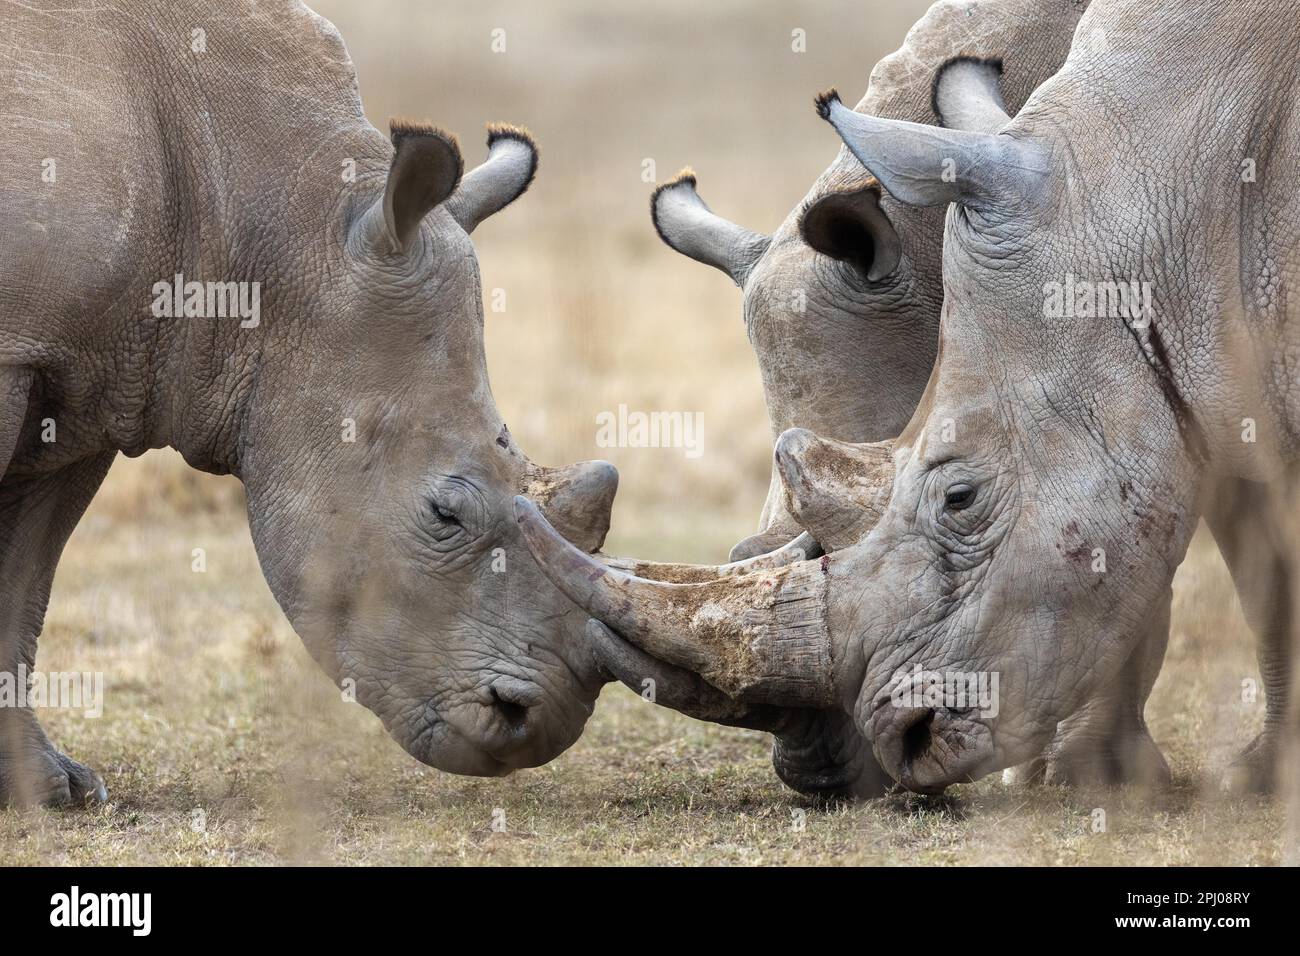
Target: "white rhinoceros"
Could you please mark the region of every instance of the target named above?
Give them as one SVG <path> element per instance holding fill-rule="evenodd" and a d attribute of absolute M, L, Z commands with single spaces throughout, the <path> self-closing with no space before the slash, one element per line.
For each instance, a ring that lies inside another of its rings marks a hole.
<path fill-rule="evenodd" d="M 1135 0 L 1096 0 L 1080 22 L 1067 62 L 1010 118 L 987 71 L 962 62 L 938 76 L 936 97 L 962 105 L 959 130 L 855 113 L 830 94 L 817 103 L 858 159 L 904 204 L 948 209 L 943 255 L 944 299 L 937 363 L 917 409 L 897 439 L 873 444 L 832 442 L 796 429 L 781 436 L 775 456 L 792 494 L 851 521 L 848 541 L 821 558 L 758 573 L 669 585 L 607 568 L 565 544 L 525 500 L 517 506 L 530 546 L 557 585 L 628 641 L 690 673 L 739 708 L 831 708 L 851 717 L 890 776 L 916 791 L 935 791 L 1033 757 L 1107 689 L 1126 685 L 1128 669 L 1168 607 L 1171 580 L 1202 514 L 1218 536 L 1260 640 L 1269 711 L 1264 731 L 1236 767 L 1238 782 L 1257 788 L 1273 783 L 1291 676 L 1293 542 L 1282 540 L 1300 457 L 1293 367 L 1300 327 L 1288 286 L 1300 273 L 1300 199 L 1286 170 L 1300 149 L 1300 118 L 1292 107 L 1295 68 L 1300 59 L 1300 3 L 1186 1 L 1153 9 Z M 935 679 L 964 676 L 998 678 L 1000 694 L 989 709 L 926 696 Z"/>
<path fill-rule="evenodd" d="M 696 192 L 696 176 L 688 171 L 655 190 L 650 207 L 657 232 L 670 247 L 727 273 L 743 291 L 745 324 L 760 365 L 773 436 L 797 426 L 840 441 L 868 442 L 899 433 L 914 409 L 933 364 L 942 298 L 941 255 L 944 208 L 910 206 L 893 198 L 845 147 L 773 236 L 760 235 L 713 214 Z M 996 122 L 979 99 L 957 96 L 938 102 L 934 77 L 944 67 L 969 75 L 972 84 L 991 83 L 1012 113 L 1063 63 L 1087 0 L 940 0 L 910 31 L 902 48 L 876 64 L 866 95 L 854 109 L 871 115 L 939 125 Z M 726 711 L 731 722 L 775 732 L 774 765 L 783 781 L 804 793 L 872 795 L 888 783 L 852 722 L 837 712 L 757 713 L 711 701 L 694 676 L 672 673 L 606 633 L 595 642 L 604 667 L 634 689 L 653 674 L 661 703 L 713 720 Z M 1020 769 L 1023 778 L 1045 771 L 1049 779 L 1070 782 L 1166 782 L 1169 770 L 1145 725 L 1143 709 L 1163 656 L 1168 621 L 1158 610 L 1146 626 L 1151 635 L 1125 672 L 1065 728 L 1044 757 Z M 760 532 L 734 547 L 731 558 L 740 560 L 787 543 L 805 527 L 815 532 L 820 548 L 832 549 L 857 537 L 865 511 L 841 509 L 842 489 L 818 502 L 812 487 L 790 488 L 775 462 Z"/>
<path fill-rule="evenodd" d="M 509 514 L 516 493 L 536 495 L 577 548 L 595 551 L 606 533 L 618 476 L 605 462 L 552 470 L 532 465 L 511 438 L 493 402 L 485 366 L 479 272 L 469 232 L 528 188 L 538 153 L 526 132 L 492 127 L 487 162 L 465 174 L 456 139 L 425 124 L 395 122 L 388 137 L 365 121 L 349 56 L 334 28 L 295 0 L 227 0 L 219 8 L 191 0 L 135 0 L 129 8 L 32 1 L 0 8 L 5 57 L 0 74 L 0 202 L 5 222 L 0 257 L 0 672 L 31 674 L 55 566 L 65 543 L 115 457 L 170 445 L 199 470 L 237 475 L 245 485 L 253 541 L 272 591 L 317 662 L 377 715 L 400 744 L 421 761 L 458 773 L 494 775 L 547 761 L 577 739 L 603 681 L 582 634 L 587 619 L 537 571 Z M 57 803 L 105 796 L 99 777 L 54 749 L 29 707 L 0 708 L 0 803 Z"/>

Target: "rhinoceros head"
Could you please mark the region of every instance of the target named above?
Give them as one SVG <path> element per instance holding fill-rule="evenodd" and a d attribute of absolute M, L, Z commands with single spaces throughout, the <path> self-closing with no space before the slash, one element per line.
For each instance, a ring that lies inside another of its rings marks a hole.
<path fill-rule="evenodd" d="M 939 295 L 936 236 L 939 224 L 901 239 L 882 203 L 881 188 L 845 150 L 772 236 L 756 234 L 713 213 L 698 195 L 696 175 L 688 170 L 658 188 L 652 198 L 652 216 L 659 236 L 673 249 L 725 272 L 742 290 L 746 330 L 758 361 L 774 437 L 796 425 L 844 441 L 873 441 L 898 433 L 916 405 L 933 359 Z M 786 509 L 780 477 L 774 470 L 759 532 L 735 545 L 730 559 L 741 560 L 780 546 L 799 534 L 800 528 Z"/>
<path fill-rule="evenodd" d="M 583 554 L 598 549 L 607 530 L 618 475 L 602 461 L 549 470 L 532 464 L 515 444 L 494 403 L 485 366 L 479 271 L 469 234 L 477 223 L 521 194 L 533 178 L 537 152 L 527 133 L 507 127 L 490 131 L 488 161 L 462 177 L 462 157 L 454 138 L 429 126 L 394 122 L 391 152 L 379 141 L 336 207 L 323 212 L 315 237 L 291 264 L 308 280 L 297 287 L 294 312 L 309 317 L 260 367 L 249 408 L 242 464 L 255 543 L 273 590 L 315 658 L 418 759 L 448 771 L 489 776 L 548 761 L 578 738 L 601 682 L 580 637 L 587 618 L 538 572 L 510 515 L 513 496 L 528 493 Z"/>
<path fill-rule="evenodd" d="M 1095 315 L 1072 322 L 1050 313 L 1049 286 L 1074 274 L 1124 282 L 1143 267 L 1142 219 L 1121 201 L 1137 161 L 1070 156 L 1056 127 L 1069 108 L 1045 98 L 999 133 L 942 129 L 862 116 L 827 95 L 818 107 L 893 196 L 926 207 L 951 203 L 944 255 L 945 302 L 937 364 L 916 412 L 897 440 L 868 446 L 829 441 L 795 430 L 778 440 L 774 459 L 791 512 L 828 552 L 820 558 L 757 571 L 667 584 L 597 566 L 563 542 L 525 501 L 516 507 L 535 553 L 556 582 L 611 629 L 654 657 L 700 676 L 707 686 L 757 707 L 841 709 L 852 716 L 885 769 L 908 788 L 929 792 L 1029 759 L 1049 742 L 1058 725 L 1119 673 L 1153 616 L 1168 608 L 1170 582 L 1193 531 L 1201 449 L 1194 415 L 1182 398 L 1157 324 Z M 1079 213 L 1103 214 L 1124 241 L 1108 247 L 1078 221 Z"/>

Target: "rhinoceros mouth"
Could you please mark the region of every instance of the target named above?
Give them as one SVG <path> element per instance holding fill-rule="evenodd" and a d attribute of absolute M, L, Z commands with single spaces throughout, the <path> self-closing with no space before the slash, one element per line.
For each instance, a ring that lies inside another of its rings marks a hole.
<path fill-rule="evenodd" d="M 397 742 L 417 760 L 446 772 L 472 776 L 505 776 L 517 770 L 539 766 L 555 758 L 579 738 L 595 706 L 582 692 L 572 697 L 556 693 L 534 680 L 501 674 L 484 681 L 480 692 L 447 706 L 432 698 L 410 703 L 407 708 L 392 707 L 374 711 Z"/>
<path fill-rule="evenodd" d="M 975 716 L 970 712 L 941 707 L 919 707 L 899 706 L 887 699 L 878 704 L 868 722 L 874 752 L 882 767 L 906 789 L 923 794 L 938 794 L 951 785 L 973 781 L 999 768 L 1002 762 L 990 723 Z"/>

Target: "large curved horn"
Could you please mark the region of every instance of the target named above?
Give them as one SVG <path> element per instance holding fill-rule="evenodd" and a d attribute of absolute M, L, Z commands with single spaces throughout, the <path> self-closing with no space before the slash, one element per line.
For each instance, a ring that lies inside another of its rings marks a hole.
<path fill-rule="evenodd" d="M 809 713 L 806 709 L 755 705 L 729 697 L 693 672 L 666 663 L 653 657 L 617 635 L 601 622 L 590 618 L 587 623 L 587 639 L 598 664 L 607 676 L 619 681 L 639 695 L 647 690 L 647 681 L 653 682 L 653 702 L 700 720 L 776 733 L 793 715 Z"/>
<path fill-rule="evenodd" d="M 785 566 L 821 556 L 822 550 L 815 538 L 807 532 L 803 532 L 777 549 L 748 558 L 721 565 L 698 565 L 652 562 L 601 555 L 596 556 L 607 566 L 635 577 L 656 581 L 675 583 L 697 583 L 765 571 L 775 570 Z"/>
<path fill-rule="evenodd" d="M 815 101 L 819 115 L 833 125 L 849 149 L 895 198 L 910 205 L 927 206 L 956 202 L 977 208 L 1011 206 L 1039 190 L 1049 174 L 1047 153 L 1031 142 L 1001 134 L 950 129 L 870 116 L 846 108 L 834 89 L 819 95 Z"/>
<path fill-rule="evenodd" d="M 807 429 L 793 428 L 786 431 L 778 438 L 774 452 L 776 466 L 784 484 L 786 508 L 826 551 L 832 552 L 855 543 L 878 522 L 888 503 L 894 479 L 893 440 L 863 445 L 822 438 Z"/>
<path fill-rule="evenodd" d="M 829 707 L 834 705 L 831 639 L 827 627 L 827 559 L 797 563 L 776 570 L 697 583 L 668 583 L 635 577 L 598 562 L 566 541 L 527 498 L 515 497 L 515 513 L 525 539 L 540 568 L 571 600 L 655 657 L 694 672 L 733 698 L 782 706 Z"/>
<path fill-rule="evenodd" d="M 748 536 L 740 541 L 729 550 L 729 562 L 736 563 L 770 554 L 793 542 L 802 533 L 797 530 L 792 531 L 780 526 L 769 525 L 763 530 Z M 809 554 L 805 557 L 812 557 L 817 555 Z"/>

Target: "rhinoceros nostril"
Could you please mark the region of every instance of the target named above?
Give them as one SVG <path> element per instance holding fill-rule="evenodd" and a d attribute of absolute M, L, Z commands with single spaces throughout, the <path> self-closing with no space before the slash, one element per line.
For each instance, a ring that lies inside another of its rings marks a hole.
<path fill-rule="evenodd" d="M 494 689 L 493 694 L 493 703 L 499 714 L 513 727 L 521 727 L 526 723 L 528 707 L 505 699 Z"/>
<path fill-rule="evenodd" d="M 529 709 L 540 702 L 541 692 L 535 684 L 513 678 L 500 677 L 490 687 L 492 704 L 496 710 L 512 729 L 520 729 L 526 724 Z"/>
<path fill-rule="evenodd" d="M 915 759 L 924 756 L 930 747 L 932 736 L 932 726 L 936 712 L 931 708 L 919 716 L 904 732 L 902 738 L 902 758 L 904 767 L 910 767 Z"/>

